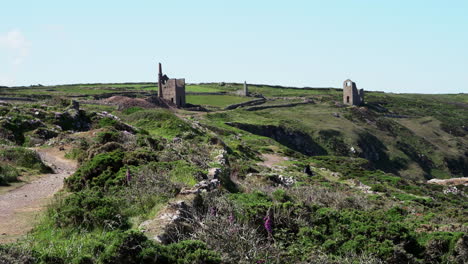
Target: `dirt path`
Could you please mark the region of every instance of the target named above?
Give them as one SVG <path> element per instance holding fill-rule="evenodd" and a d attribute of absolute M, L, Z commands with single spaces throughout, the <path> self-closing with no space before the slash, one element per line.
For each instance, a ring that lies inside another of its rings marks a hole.
<path fill-rule="evenodd" d="M 0 195 L 0 244 L 3 243 L 13 242 L 18 238 L 30 231 L 36 222 L 40 214 L 56 192 L 60 190 L 63 186 L 63 179 L 70 175 L 76 170 L 77 165 L 75 161 L 64 159 L 65 151 L 60 151 L 54 147 L 49 149 L 39 149 L 35 150 L 40 154 L 42 160 L 54 170 L 55 174 L 47 174 L 43 175 L 37 179 L 18 188 L 4 194 Z"/>
<path fill-rule="evenodd" d="M 441 179 L 432 179 L 428 181 L 426 182 L 430 184 L 449 185 L 468 185 L 468 177 L 463 177 L 459 178 Z"/>
<path fill-rule="evenodd" d="M 285 161 L 288 161 L 289 159 L 288 157 L 284 157 L 277 154 L 262 154 L 263 162 L 257 163 L 259 165 L 264 166 L 269 168 L 273 168 L 278 165 Z"/>

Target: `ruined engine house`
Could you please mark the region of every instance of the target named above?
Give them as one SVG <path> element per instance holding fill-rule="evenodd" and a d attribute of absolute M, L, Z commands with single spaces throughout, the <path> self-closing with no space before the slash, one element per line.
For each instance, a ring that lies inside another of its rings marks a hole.
<path fill-rule="evenodd" d="M 364 104 L 364 90 L 362 89 L 357 89 L 356 83 L 352 81 L 348 79 L 344 81 L 343 86 L 343 103 L 349 105 L 354 105 L 358 106 Z"/>
<path fill-rule="evenodd" d="M 184 107 L 186 104 L 185 81 L 185 79 L 171 79 L 166 75 L 162 73 L 162 68 L 161 63 L 159 63 L 158 86 L 158 97 L 162 98 L 167 102 L 173 104 L 177 107 Z"/>

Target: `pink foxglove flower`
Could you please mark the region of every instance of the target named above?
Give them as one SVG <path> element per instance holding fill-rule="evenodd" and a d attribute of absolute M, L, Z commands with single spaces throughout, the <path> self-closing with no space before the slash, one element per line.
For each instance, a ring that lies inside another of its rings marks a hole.
<path fill-rule="evenodd" d="M 263 218 L 264 222 L 264 226 L 269 235 L 273 234 L 272 233 L 272 220 L 270 215 L 268 214 L 267 216 Z"/>

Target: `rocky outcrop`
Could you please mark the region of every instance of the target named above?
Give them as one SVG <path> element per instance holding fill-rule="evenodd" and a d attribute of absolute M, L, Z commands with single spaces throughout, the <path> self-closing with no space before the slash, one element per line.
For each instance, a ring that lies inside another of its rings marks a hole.
<path fill-rule="evenodd" d="M 59 126 L 64 130 L 85 131 L 90 129 L 90 124 L 91 122 L 89 118 L 83 110 L 76 110 L 75 108 L 71 108 L 61 113 L 55 113 L 55 121 L 54 123 Z"/>
<path fill-rule="evenodd" d="M 159 213 L 154 219 L 149 220 L 145 221 L 139 225 L 139 229 L 144 233 L 151 239 L 156 241 L 160 243 L 167 244 L 172 242 L 177 241 L 178 234 L 183 233 L 189 232 L 190 226 L 187 221 L 192 218 L 190 211 L 190 206 L 185 201 L 180 200 L 169 204 L 163 209 Z"/>

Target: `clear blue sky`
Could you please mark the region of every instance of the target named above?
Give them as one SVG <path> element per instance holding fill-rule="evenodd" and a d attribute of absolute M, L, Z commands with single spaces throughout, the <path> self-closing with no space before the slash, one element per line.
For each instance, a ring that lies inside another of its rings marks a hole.
<path fill-rule="evenodd" d="M 60 84 L 71 83 L 156 81 L 157 62 L 162 61 L 165 72 L 171 77 L 184 77 L 189 82 L 208 82 L 223 81 L 259 83 L 296 86 L 329 87 L 341 87 L 343 80 L 351 77 L 360 88 L 393 92 L 445 93 L 468 92 L 468 1 L 399 0 L 387 1 L 366 0 L 318 1 L 233 0 L 191 1 L 174 0 L 94 1 L 7 0 L 1 2 L 0 31 L 0 85 Z"/>

